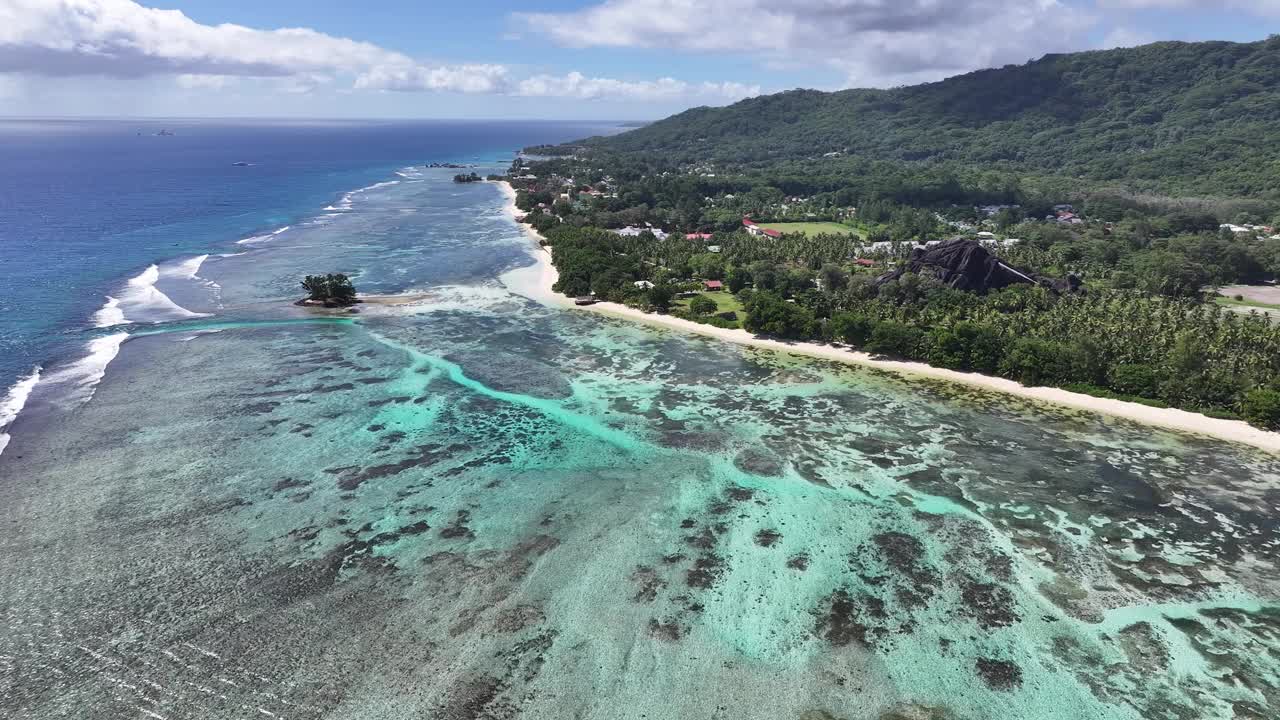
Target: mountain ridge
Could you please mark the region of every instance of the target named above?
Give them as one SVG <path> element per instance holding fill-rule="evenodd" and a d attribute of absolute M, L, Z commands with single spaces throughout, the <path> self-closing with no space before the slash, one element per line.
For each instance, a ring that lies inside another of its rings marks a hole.
<path fill-rule="evenodd" d="M 1280 34 L 1254 43 L 1165 41 L 1133 48 L 1050 54 L 1024 64 L 984 69 L 921 85 L 830 92 L 800 89 L 747 99 L 723 108 L 699 107 L 615 136 L 585 140 L 579 145 L 593 151 L 628 155 L 661 152 L 669 163 L 706 164 L 760 171 L 784 163 L 808 163 L 807 171 L 824 171 L 823 162 L 839 164 L 840 157 L 822 158 L 826 154 L 917 164 L 947 164 L 1080 178 L 1175 194 L 1202 193 L 1262 197 L 1280 191 Z"/>

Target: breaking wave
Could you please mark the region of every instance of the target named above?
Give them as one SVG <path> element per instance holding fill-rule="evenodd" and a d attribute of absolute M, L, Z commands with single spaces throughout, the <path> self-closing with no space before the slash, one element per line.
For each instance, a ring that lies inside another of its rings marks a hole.
<path fill-rule="evenodd" d="M 106 303 L 94 315 L 93 320 L 94 326 L 100 328 L 123 324 L 127 322 L 123 311 L 119 306 L 120 302 L 116 297 L 107 296 Z"/>
<path fill-rule="evenodd" d="M 36 366 L 30 374 L 16 382 L 10 389 L 0 405 L 0 453 L 2 453 L 9 443 L 11 438 L 7 431 L 19 415 L 26 404 L 27 399 L 40 380 L 42 370 L 41 366 Z"/>
<path fill-rule="evenodd" d="M 158 265 L 153 264 L 140 274 L 128 281 L 118 296 L 107 296 L 107 301 L 93 316 L 95 326 L 101 328 L 130 323 L 155 323 L 204 317 L 208 317 L 208 313 L 197 313 L 181 307 L 155 286 L 161 278 L 173 279 L 198 280 L 198 270 L 208 256 L 203 255 L 168 266 L 162 271 Z"/>
<path fill-rule="evenodd" d="M 391 180 L 377 183 L 351 191 L 344 193 L 338 201 L 332 205 L 326 206 L 323 210 L 330 212 L 345 212 L 352 209 L 356 196 L 374 190 L 400 184 L 401 180 Z"/>
<path fill-rule="evenodd" d="M 86 356 L 76 362 L 49 375 L 44 379 L 48 384 L 65 386 L 65 393 L 60 396 L 65 401 L 76 404 L 82 404 L 92 398 L 98 384 L 105 375 L 107 367 L 117 355 L 123 342 L 129 338 L 129 333 L 122 332 L 95 338 L 88 343 Z"/>
<path fill-rule="evenodd" d="M 254 236 L 236 241 L 237 245 L 254 245 L 270 241 L 281 234 L 291 229 L 291 226 L 286 226 L 264 235 Z"/>
<path fill-rule="evenodd" d="M 367 299 L 363 312 L 373 315 L 413 315 L 452 312 L 486 314 L 518 308 L 520 301 L 500 285 L 486 285 L 472 286 L 450 285 L 434 287 L 427 290 L 410 290 L 395 294 L 372 296 L 377 299 Z"/>

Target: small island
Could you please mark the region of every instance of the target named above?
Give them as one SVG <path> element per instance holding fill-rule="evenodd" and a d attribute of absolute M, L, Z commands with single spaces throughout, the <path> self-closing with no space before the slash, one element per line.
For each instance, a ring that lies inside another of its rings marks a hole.
<path fill-rule="evenodd" d="M 336 273 L 321 275 L 307 275 L 300 284 L 308 293 L 308 297 L 295 303 L 302 306 L 334 308 L 345 308 L 360 302 L 353 284 L 346 274 Z"/>
<path fill-rule="evenodd" d="M 469 174 L 459 174 L 454 176 L 453 181 L 456 183 L 471 183 L 480 182 L 484 179 L 474 171 Z"/>

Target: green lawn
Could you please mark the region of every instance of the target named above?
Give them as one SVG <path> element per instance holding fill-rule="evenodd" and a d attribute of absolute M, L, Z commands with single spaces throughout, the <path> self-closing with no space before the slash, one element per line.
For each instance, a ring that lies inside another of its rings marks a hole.
<path fill-rule="evenodd" d="M 833 222 L 795 222 L 793 223 L 761 223 L 760 227 L 767 229 L 773 229 L 783 233 L 803 233 L 811 236 L 821 234 L 849 234 L 862 235 L 856 228 Z"/>
<path fill-rule="evenodd" d="M 1280 305 L 1270 304 L 1249 300 L 1236 300 L 1232 297 L 1218 296 L 1213 299 L 1218 305 L 1265 309 L 1280 310 Z"/>
<path fill-rule="evenodd" d="M 743 306 L 735 295 L 726 291 L 700 293 L 701 295 L 713 300 L 717 306 L 717 313 L 732 312 L 737 313 L 739 320 L 734 327 L 741 327 L 741 319 L 745 313 Z M 678 299 L 672 306 L 687 311 L 690 302 L 693 297 Z"/>

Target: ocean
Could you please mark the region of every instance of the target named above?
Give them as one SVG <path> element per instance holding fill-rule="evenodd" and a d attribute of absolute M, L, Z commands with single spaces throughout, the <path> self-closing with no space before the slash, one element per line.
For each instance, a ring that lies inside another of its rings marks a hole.
<path fill-rule="evenodd" d="M 794 718 L 798 719 L 1272 717 L 1280 700 L 1280 461 L 1259 451 L 935 382 L 745 348 L 536 303 L 512 291 L 507 274 L 534 261 L 494 184 L 458 184 L 429 162 L 475 163 L 481 173 L 505 167 L 518 147 L 615 131 L 614 127 L 555 123 L 377 123 L 14 121 L 0 124 L 1 431 L 0 477 L 0 715 L 9 718 Z M 303 274 L 346 271 L 361 291 L 405 298 L 339 314 L 295 307 Z"/>

